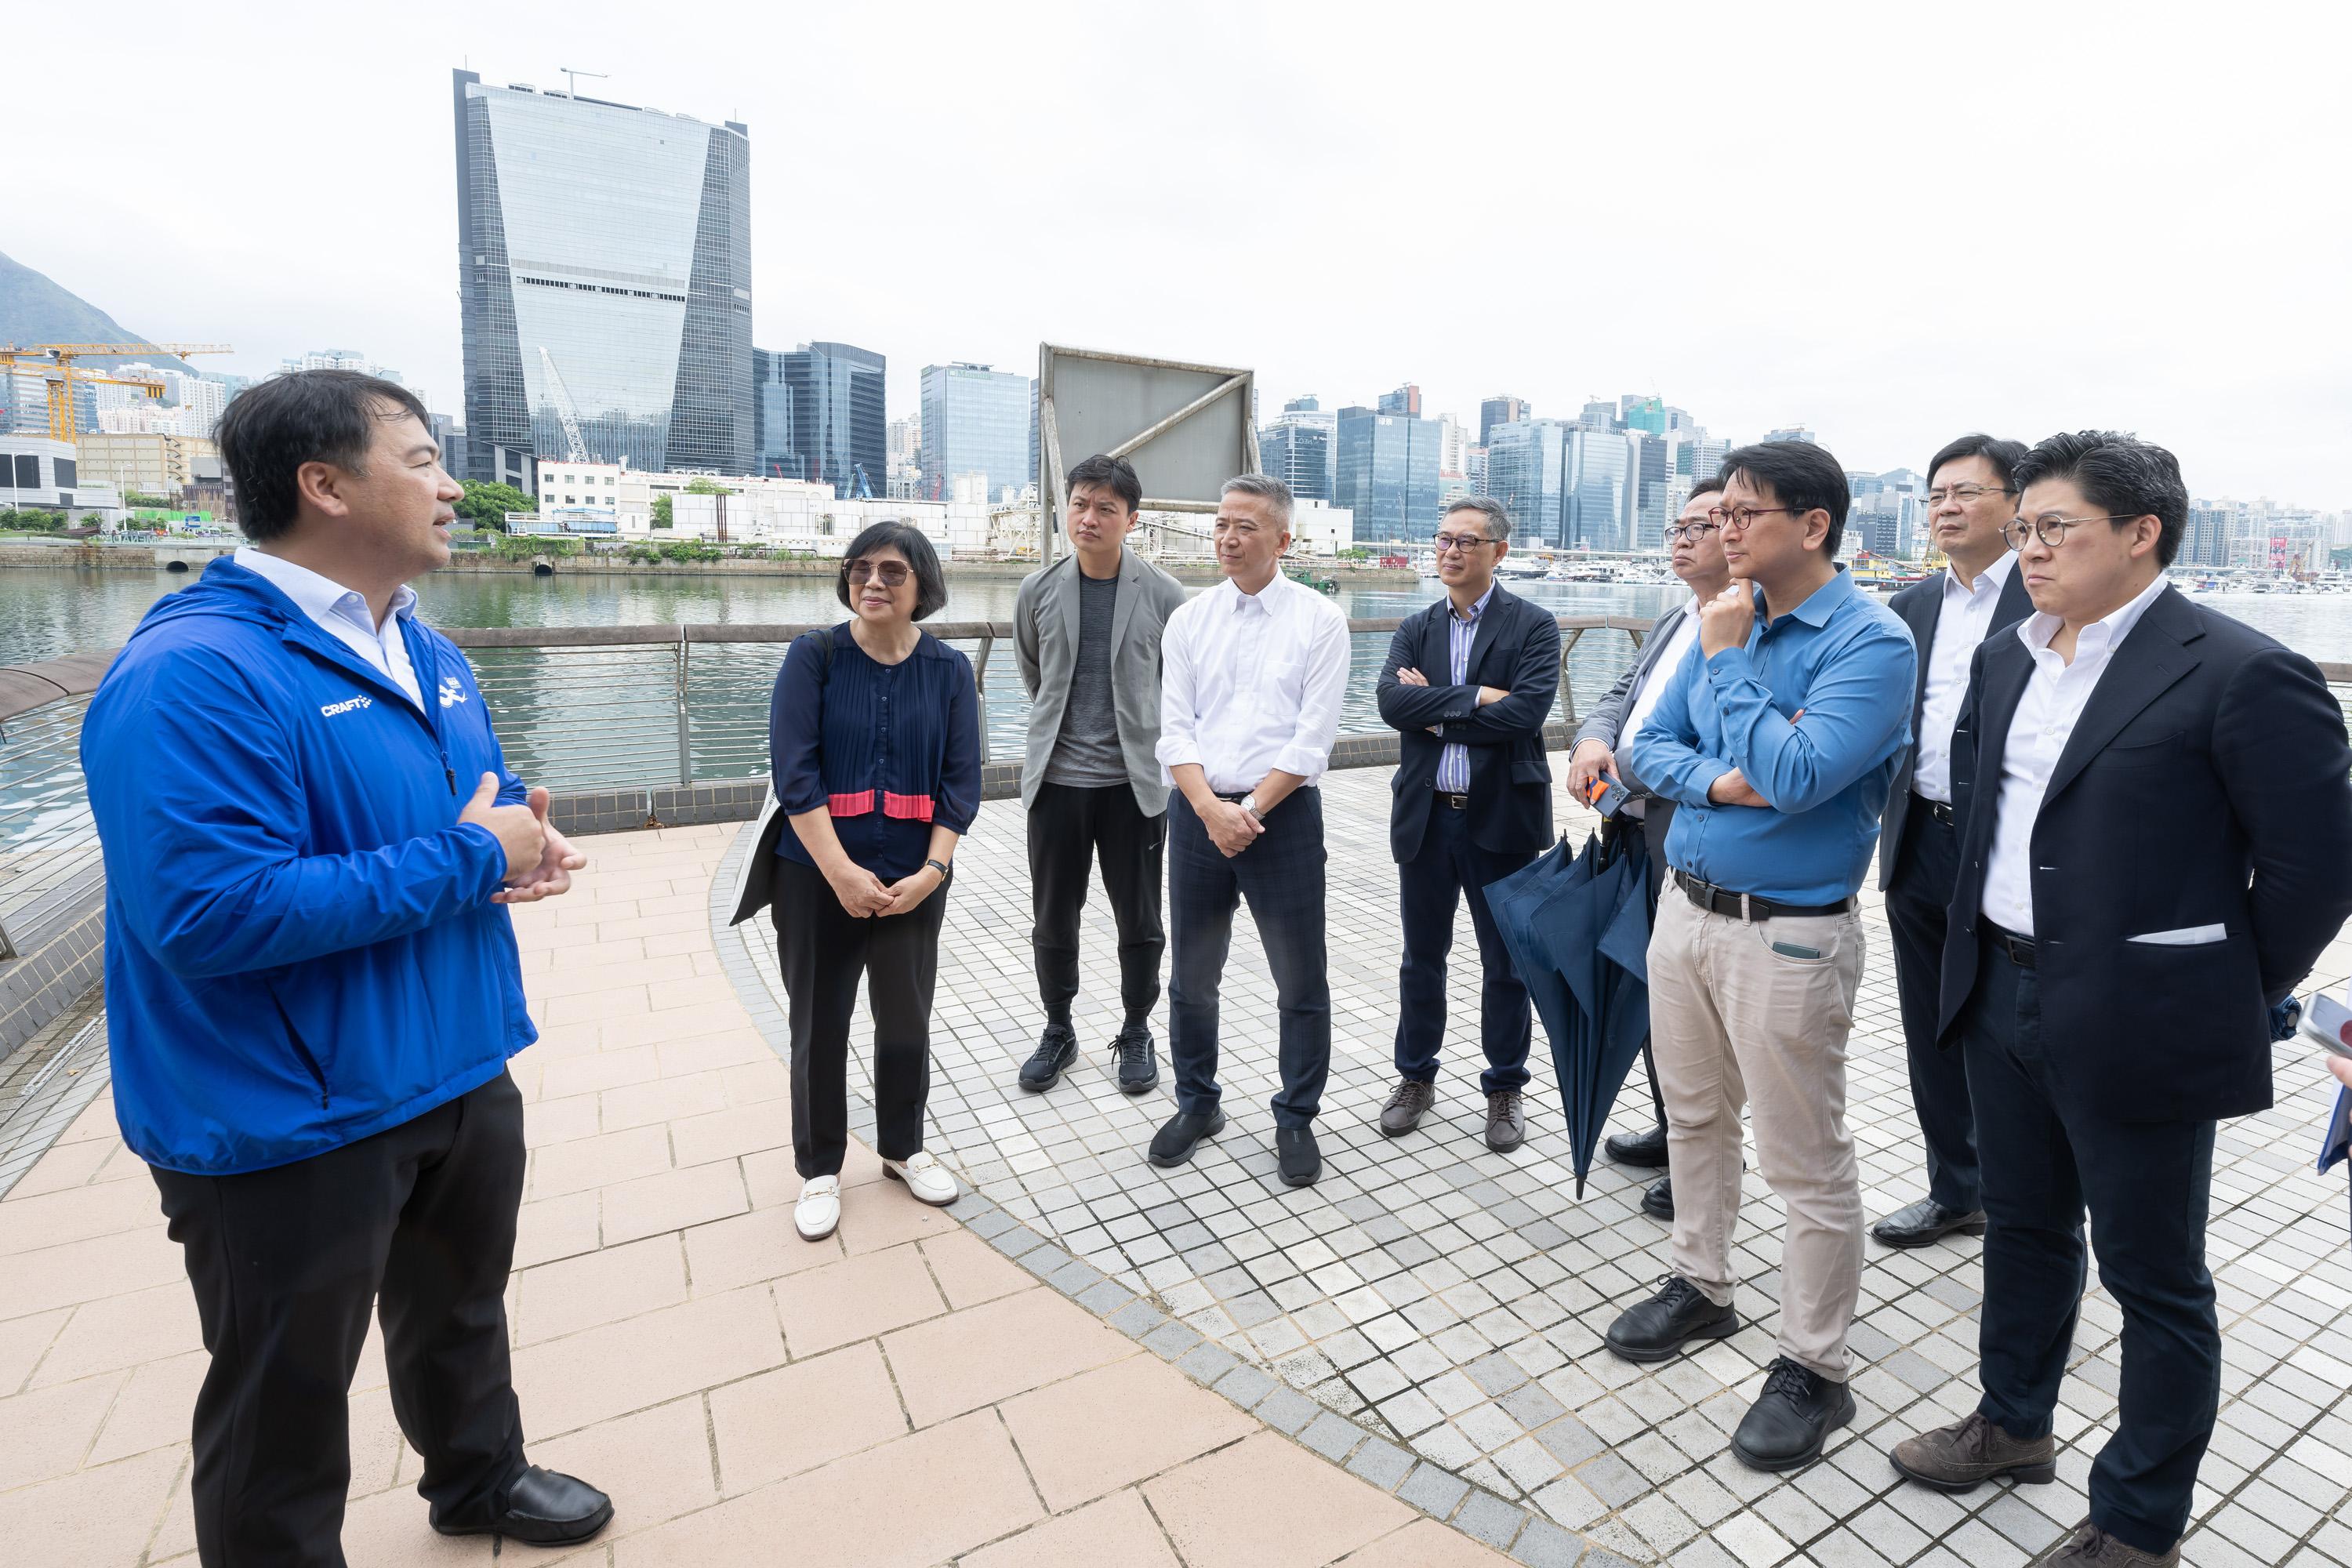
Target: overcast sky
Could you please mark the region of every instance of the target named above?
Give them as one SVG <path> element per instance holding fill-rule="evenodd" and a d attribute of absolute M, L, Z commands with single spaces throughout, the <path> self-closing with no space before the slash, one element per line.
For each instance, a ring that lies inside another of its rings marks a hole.
<path fill-rule="evenodd" d="M 0 247 L 151 336 L 235 342 L 220 367 L 257 373 L 307 347 L 361 348 L 460 413 L 450 68 L 561 88 L 562 65 L 612 73 L 582 91 L 750 125 L 756 342 L 849 341 L 889 356 L 891 416 L 912 411 L 919 366 L 957 358 L 1033 371 L 1040 339 L 1255 367 L 1264 411 L 1310 390 L 1332 407 L 1417 381 L 1428 411 L 1475 416 L 1480 397 L 1507 391 L 1570 416 L 1587 395 L 1654 391 L 1733 439 L 1804 422 L 1851 468 L 1919 466 L 1946 437 L 1977 426 L 2028 439 L 2084 425 L 2131 428 L 2178 451 L 2193 491 L 2352 508 L 2352 196 L 2342 74 L 2352 26 L 2337 5 L 169 5 L 22 8 L 10 26 L 19 119 Z"/>

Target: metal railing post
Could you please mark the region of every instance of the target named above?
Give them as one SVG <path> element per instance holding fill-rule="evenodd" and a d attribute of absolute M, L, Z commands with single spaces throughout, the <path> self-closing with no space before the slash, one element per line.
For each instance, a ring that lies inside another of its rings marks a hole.
<path fill-rule="evenodd" d="M 693 773 L 688 702 L 688 686 L 690 664 L 690 645 L 686 626 L 682 623 L 678 629 L 676 683 L 676 722 L 679 788 L 691 787 Z"/>
<path fill-rule="evenodd" d="M 980 658 L 975 668 L 976 695 L 978 700 L 982 757 L 984 765 L 992 760 L 986 685 L 986 675 L 994 640 L 993 635 L 983 635 L 980 639 Z"/>

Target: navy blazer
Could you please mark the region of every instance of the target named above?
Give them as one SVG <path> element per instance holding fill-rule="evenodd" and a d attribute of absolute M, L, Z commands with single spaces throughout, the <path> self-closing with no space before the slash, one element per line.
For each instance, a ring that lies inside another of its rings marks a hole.
<path fill-rule="evenodd" d="M 1442 599 L 1404 621 L 1394 635 L 1376 688 L 1381 718 L 1400 732 L 1400 763 L 1392 778 L 1391 850 L 1398 862 L 1412 859 L 1422 845 L 1444 744 L 1458 742 L 1468 746 L 1471 837 L 1479 847 L 1496 853 L 1539 852 L 1551 843 L 1550 769 L 1541 731 L 1552 714 L 1560 672 L 1560 635 L 1553 614 L 1509 593 L 1497 582 L 1475 630 L 1463 685 L 1452 683 L 1449 630 L 1450 599 Z M 1480 686 L 1506 689 L 1510 696 L 1482 708 L 1475 703 Z M 1432 682 L 1426 689 L 1401 684 L 1395 672 L 1412 667 Z M 1436 723 L 1446 726 L 1443 738 L 1429 731 Z"/>
<path fill-rule="evenodd" d="M 2030 841 L 2042 1030 L 2055 1098 L 2071 1113 L 2128 1121 L 2206 1121 L 2259 1111 L 2272 1105 L 2270 1007 L 2292 993 L 2352 911 L 2352 756 L 2342 711 L 2315 664 L 2261 633 L 2167 588 L 2114 652 L 2053 772 Z M 1961 854 L 1942 968 L 1939 1043 L 1951 1044 L 1977 974 L 1982 889 L 1998 813 L 2006 741 L 2034 663 L 2014 629 L 1980 646 L 1953 742 L 1953 781 Z M 2133 935 L 2221 925 L 2222 939 L 2189 946 L 2131 942 Z"/>
<path fill-rule="evenodd" d="M 1888 605 L 1911 630 L 1917 656 L 1917 676 L 1911 725 L 1911 742 L 1903 752 L 1884 813 L 1878 853 L 1878 888 L 1883 891 L 1889 889 L 1910 822 L 1911 787 L 1918 754 L 1928 670 L 1940 614 L 1947 568 L 1893 595 Z M 2013 563 L 1996 602 L 1986 640 L 2003 634 L 2033 611 L 2021 570 Z"/>

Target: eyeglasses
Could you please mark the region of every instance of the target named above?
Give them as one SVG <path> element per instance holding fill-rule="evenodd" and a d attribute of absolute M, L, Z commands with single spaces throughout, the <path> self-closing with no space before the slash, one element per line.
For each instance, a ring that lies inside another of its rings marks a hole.
<path fill-rule="evenodd" d="M 1924 497 L 1930 509 L 1942 507 L 1948 500 L 1969 505 L 1987 494 L 2008 495 L 2017 493 L 2010 489 L 1972 484 L 1960 484 L 1948 488 L 1930 489 Z"/>
<path fill-rule="evenodd" d="M 1695 543 L 1702 542 L 1708 534 L 1717 531 L 1722 524 L 1709 521 L 1696 521 L 1688 522 L 1679 522 L 1665 527 L 1664 537 L 1670 543 L 1686 538 Z"/>
<path fill-rule="evenodd" d="M 870 579 L 877 579 L 887 588 L 894 590 L 903 585 L 910 575 L 911 568 L 904 562 L 895 560 L 869 561 L 863 557 L 851 560 L 846 565 L 846 578 L 851 584 L 863 585 Z"/>
<path fill-rule="evenodd" d="M 1482 535 L 1468 535 L 1442 532 L 1435 535 L 1432 542 L 1437 552 L 1445 553 L 1459 550 L 1465 553 L 1475 547 L 1497 542 Z"/>
<path fill-rule="evenodd" d="M 1730 510 L 1718 508 L 1709 510 L 1706 516 L 1715 526 L 1728 531 L 1734 529 L 1744 532 L 1759 517 L 1773 513 L 1786 513 L 1791 515 L 1802 515 L 1794 509 L 1783 507 L 1769 508 L 1741 508 Z"/>
<path fill-rule="evenodd" d="M 2136 520 L 2132 518 L 2116 516 L 2069 518 L 2054 513 L 2032 521 L 2020 517 L 2002 526 L 2002 537 L 2012 550 L 2022 551 L 2030 539 L 2037 538 L 2045 546 L 2054 550 L 2064 545 L 2068 531 L 2095 521 L 2119 522 Z"/>

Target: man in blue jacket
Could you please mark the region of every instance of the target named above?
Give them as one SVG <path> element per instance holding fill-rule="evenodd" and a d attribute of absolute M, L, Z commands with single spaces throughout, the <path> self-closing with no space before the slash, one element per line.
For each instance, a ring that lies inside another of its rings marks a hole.
<path fill-rule="evenodd" d="M 561 894 L 584 859 L 545 821 L 546 797 L 508 771 L 468 665 L 456 647 L 415 619 L 409 580 L 445 563 L 457 498 L 417 399 L 396 384 L 344 371 L 273 377 L 232 402 L 217 430 L 250 544 L 151 610 L 100 685 L 85 720 L 81 755 L 107 867 L 106 986 L 115 1101 L 123 1138 L 151 1166 L 196 1297 L 210 1365 L 194 1408 L 192 1498 L 202 1563 L 336 1568 L 350 1470 L 346 1395 L 378 1300 L 392 1398 L 437 1531 L 560 1545 L 588 1539 L 611 1518 L 610 1500 L 583 1481 L 526 1465 L 503 1307 L 525 1165 L 520 1096 L 504 1064 L 533 1039 L 507 904 Z"/>

